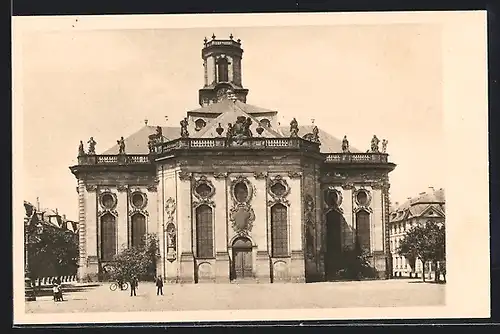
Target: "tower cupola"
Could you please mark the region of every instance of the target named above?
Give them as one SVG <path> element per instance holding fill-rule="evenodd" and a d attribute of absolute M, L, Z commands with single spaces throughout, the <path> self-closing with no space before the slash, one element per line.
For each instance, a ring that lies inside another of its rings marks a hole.
<path fill-rule="evenodd" d="M 243 51 L 240 39 L 235 40 L 232 34 L 226 39 L 217 39 L 214 33 L 209 41 L 205 36 L 202 52 L 202 56 L 204 69 L 204 84 L 203 88 L 199 90 L 199 102 L 202 107 L 210 104 L 219 102 L 226 97 L 228 91 L 234 92 L 235 97 L 242 102 L 246 103 L 246 97 L 249 90 L 242 87 L 242 78 L 241 63 Z"/>

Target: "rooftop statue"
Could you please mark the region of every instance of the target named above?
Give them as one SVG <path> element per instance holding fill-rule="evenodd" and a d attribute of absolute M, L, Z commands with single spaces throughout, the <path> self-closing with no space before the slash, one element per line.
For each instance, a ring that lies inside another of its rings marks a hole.
<path fill-rule="evenodd" d="M 290 137 L 297 137 L 298 135 L 299 130 L 298 127 L 298 123 L 296 119 L 294 117 L 290 123 Z"/>
<path fill-rule="evenodd" d="M 376 135 L 374 135 L 371 141 L 371 151 L 372 153 L 376 153 L 379 152 L 379 142 L 380 142 Z"/>
<path fill-rule="evenodd" d="M 124 137 L 122 136 L 117 142 L 117 143 L 119 147 L 119 153 L 117 153 L 121 155 L 125 154 L 125 146 Z"/>
<path fill-rule="evenodd" d="M 342 153 L 348 153 L 350 152 L 349 147 L 349 141 L 347 140 L 347 136 L 345 135 L 342 141 Z"/>
<path fill-rule="evenodd" d="M 95 149 L 97 142 L 92 138 L 94 137 L 90 137 L 89 141 L 87 143 L 89 144 L 88 153 L 90 155 L 94 155 L 96 154 Z"/>
<path fill-rule="evenodd" d="M 382 153 L 386 153 L 387 149 L 388 140 L 384 139 L 382 141 Z"/>
<path fill-rule="evenodd" d="M 312 138 L 314 142 L 318 143 L 320 142 L 319 135 L 319 130 L 317 126 L 315 125 L 313 128 L 312 135 L 313 133 L 313 138 Z"/>
<path fill-rule="evenodd" d="M 188 120 L 186 116 L 184 119 L 180 121 L 181 131 L 181 137 L 183 138 L 187 138 L 189 137 L 189 133 L 187 127 L 188 129 Z"/>
<path fill-rule="evenodd" d="M 249 117 L 242 116 L 238 116 L 234 125 L 231 126 L 231 137 L 235 137 L 238 141 L 239 144 L 241 144 L 243 139 L 247 138 L 252 137 L 252 133 L 250 129 L 252 122 L 251 118 Z"/>
<path fill-rule="evenodd" d="M 83 140 L 82 142 L 81 140 L 79 145 L 78 152 L 78 157 L 86 155 L 85 154 Z"/>

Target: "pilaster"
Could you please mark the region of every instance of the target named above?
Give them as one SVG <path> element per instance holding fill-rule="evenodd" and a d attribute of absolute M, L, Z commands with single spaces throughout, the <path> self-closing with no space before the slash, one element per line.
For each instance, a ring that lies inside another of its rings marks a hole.
<path fill-rule="evenodd" d="M 117 202 L 117 210 L 118 214 L 117 225 L 118 252 L 128 247 L 128 234 L 129 227 L 128 202 L 128 195 L 127 188 L 118 187 Z"/>
<path fill-rule="evenodd" d="M 180 225 L 179 227 L 178 225 L 180 242 L 180 274 L 179 274 L 181 283 L 194 283 L 194 258 L 192 248 L 192 224 L 191 189 L 191 183 L 192 175 L 184 172 L 179 172 L 177 175 L 178 180 L 177 184 L 178 190 L 177 221 Z"/>

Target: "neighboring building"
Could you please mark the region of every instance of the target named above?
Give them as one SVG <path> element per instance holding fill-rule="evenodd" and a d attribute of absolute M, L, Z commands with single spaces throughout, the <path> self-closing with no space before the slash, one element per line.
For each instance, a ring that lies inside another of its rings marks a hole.
<path fill-rule="evenodd" d="M 33 238 L 37 240 L 40 235 L 45 232 L 53 232 L 59 230 L 65 231 L 65 236 L 71 236 L 71 240 L 77 245 L 79 238 L 78 223 L 67 219 L 65 215 L 60 215 L 57 210 L 47 209 L 39 209 L 30 202 L 24 201 L 25 215 L 24 220 L 26 229 L 28 223 L 32 227 L 25 230 L 25 247 L 27 247 L 26 243 L 38 243 L 39 241 L 33 241 Z M 62 264 L 50 257 L 54 253 L 49 252 L 42 255 L 46 261 L 39 262 L 40 258 L 34 260 L 30 260 L 28 265 L 25 261 L 25 264 L 37 277 L 49 277 L 63 275 L 77 275 L 77 266 Z M 27 258 L 32 259 L 32 248 L 28 247 L 25 251 Z M 57 243 L 55 246 L 59 247 Z M 44 247 L 49 245 L 44 245 Z"/>
<path fill-rule="evenodd" d="M 391 213 L 389 226 L 390 236 L 390 246 L 393 259 L 393 275 L 396 277 L 413 277 L 411 276 L 421 277 L 423 270 L 421 261 L 417 260 L 415 264 L 415 269 L 413 273 L 408 260 L 403 256 L 397 255 L 397 249 L 408 230 L 414 226 L 421 224 L 425 224 L 428 220 L 440 224 L 445 224 L 445 192 L 443 188 L 436 190 L 430 187 L 430 191 L 421 193 L 414 198 L 410 198 L 403 204 L 396 203 Z M 431 263 L 428 263 L 425 273 L 432 271 L 431 267 Z"/>
<path fill-rule="evenodd" d="M 157 265 L 158 272 L 169 282 L 227 282 L 234 279 L 247 279 L 263 282 L 289 281 L 296 282 L 320 281 L 336 276 L 343 249 L 357 243 L 371 255 L 371 260 L 380 277 L 390 277 L 389 233 L 386 228 L 389 221 L 389 174 L 396 166 L 389 162 L 384 146 L 381 152 L 376 138 L 368 154 L 347 146 L 347 140 L 339 140 L 314 126 L 299 126 L 295 120 L 285 127 L 279 125 L 277 111 L 246 104 L 248 91 L 242 85 L 241 66 L 242 52 L 240 39 L 219 40 L 214 37 L 205 41 L 202 53 L 205 85 L 199 91 L 199 109 L 188 111 L 178 127 L 155 127 L 147 125 L 101 155 L 96 155 L 92 146 L 86 154 L 81 146 L 77 165 L 69 167 L 78 180 L 80 241 L 81 245 L 79 277 L 98 277 L 102 270 L 122 248 L 138 245 L 145 233 L 155 233 L 159 236 L 161 257 Z"/>

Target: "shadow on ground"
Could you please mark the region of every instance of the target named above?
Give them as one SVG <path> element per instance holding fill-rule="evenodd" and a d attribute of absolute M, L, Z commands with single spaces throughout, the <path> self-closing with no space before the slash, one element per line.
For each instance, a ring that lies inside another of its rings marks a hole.
<path fill-rule="evenodd" d="M 407 283 L 421 283 L 436 284 L 446 284 L 446 282 L 442 281 L 437 282 L 435 281 L 424 281 L 426 282 L 419 280 L 421 281 L 411 281 Z"/>
<path fill-rule="evenodd" d="M 84 286 L 70 285 L 63 285 L 63 293 L 81 292 L 85 292 L 91 290 L 96 287 L 100 286 L 100 284 L 88 284 Z M 43 286 L 45 287 L 36 287 L 35 290 L 35 294 L 40 297 L 43 296 L 52 296 L 53 294 L 52 287 L 48 286 Z"/>

